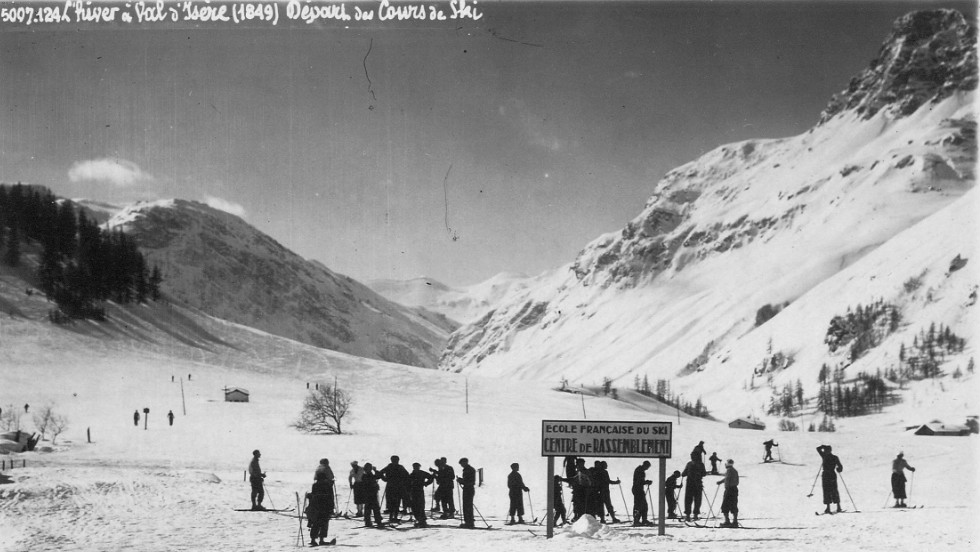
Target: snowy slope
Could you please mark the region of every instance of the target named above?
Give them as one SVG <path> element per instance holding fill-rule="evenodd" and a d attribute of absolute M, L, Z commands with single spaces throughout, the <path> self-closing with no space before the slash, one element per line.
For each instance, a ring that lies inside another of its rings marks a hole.
<path fill-rule="evenodd" d="M 530 285 L 526 275 L 505 272 L 496 275 L 485 281 L 468 286 L 452 287 L 430 278 L 422 277 L 404 281 L 396 280 L 374 280 L 366 283 L 369 287 L 387 299 L 406 306 L 421 307 L 433 312 L 440 313 L 453 320 L 463 323 L 473 322 L 500 302 Z"/>
<path fill-rule="evenodd" d="M 109 220 L 109 226 L 122 228 L 134 237 L 150 265 L 157 264 L 161 267 L 164 279 L 162 290 L 174 300 L 227 320 L 237 322 L 317 346 L 367 357 L 426 367 L 434 366 L 448 334 L 447 326 L 425 319 L 416 312 L 392 303 L 351 278 L 335 273 L 318 263 L 306 261 L 237 217 L 196 202 L 178 200 L 132 204 Z"/>
<path fill-rule="evenodd" d="M 728 429 L 724 424 L 644 413 L 622 402 L 555 392 L 540 383 L 499 380 L 400 366 L 321 349 L 174 307 L 174 316 L 188 317 L 186 340 L 171 339 L 161 328 L 145 328 L 145 340 L 103 335 L 99 324 L 81 322 L 68 332 L 32 318 L 44 300 L 0 289 L 25 315 L 4 318 L 0 327 L 0 402 L 7 413 L 29 402 L 32 412 L 48 403 L 70 419 L 68 431 L 36 452 L 0 456 L 18 466 L 0 473 L 0 550 L 12 552 L 66 550 L 295 550 L 298 520 L 284 516 L 232 511 L 248 505 L 248 485 L 241 477 L 254 448 L 262 450 L 262 468 L 268 473 L 266 504 L 284 508 L 308 488 L 318 458 L 328 457 L 338 478 L 338 503 L 347 508 L 345 469 L 351 459 L 383 465 L 392 453 L 427 467 L 435 457 L 468 457 L 485 472 L 485 485 L 477 490 L 476 505 L 487 522 L 501 528 L 507 504 L 506 477 L 510 463 L 517 461 L 531 490 L 528 519 L 543 515 L 546 465 L 539 452 L 540 419 L 557 419 L 658 420 L 674 422 L 674 453 L 667 470 L 681 469 L 688 451 L 700 440 L 724 458 L 734 458 L 741 475 L 741 521 L 751 529 L 735 532 L 670 525 L 664 538 L 652 530 L 610 525 L 587 538 L 567 529 L 550 543 L 518 526 L 490 532 L 438 528 L 422 531 L 364 531 L 356 521 L 334 520 L 330 529 L 341 545 L 400 551 L 463 550 L 670 550 L 866 550 L 919 551 L 941 545 L 948 550 L 969 550 L 975 544 L 978 489 L 976 438 L 922 438 L 908 434 L 894 415 L 867 418 L 833 434 L 761 432 Z M 308 384 L 335 380 L 356 397 L 348 436 L 307 436 L 292 429 Z M 818 467 L 814 446 L 830 442 L 844 463 L 845 507 L 864 513 L 815 518 L 813 511 L 821 508 L 819 493 L 808 499 Z M 923 510 L 897 511 L 886 508 L 890 460 L 900 449 L 917 469 L 911 488 L 911 503 L 927 505 Z M 252 393 L 248 404 L 222 403 L 222 387 L 243 386 Z M 627 482 L 638 460 L 610 459 L 611 474 Z M 760 464 L 763 439 L 777 439 L 780 464 Z M 618 515 L 633 507 L 630 493 L 612 489 Z M 132 411 L 150 408 L 147 429 L 132 424 Z M 705 486 L 716 512 L 720 499 L 710 477 Z M 942 395 L 928 386 L 916 391 L 924 402 Z M 177 415 L 173 428 L 166 425 L 164 416 L 169 409 Z M 34 430 L 29 415 L 24 415 L 21 427 Z M 196 331 L 197 346 L 186 343 Z M 433 525 L 451 527 L 451 522 L 433 521 Z"/>
<path fill-rule="evenodd" d="M 809 395 L 815 394 L 820 365 L 838 363 L 822 342 L 830 317 L 879 298 L 902 300 L 905 339 L 929 322 L 948 324 L 974 347 L 973 308 L 963 306 L 976 275 L 957 274 L 950 293 L 931 300 L 945 306 L 929 309 L 912 299 L 899 297 L 903 281 L 925 272 L 931 278 L 943 274 L 954 256 L 974 257 L 976 233 L 963 230 L 974 226 L 976 201 L 968 192 L 974 187 L 976 158 L 975 49 L 949 47 L 976 35 L 955 12 L 937 11 L 911 15 L 899 21 L 881 51 L 895 53 L 873 61 L 869 73 L 910 73 L 902 82 L 911 83 L 928 66 L 952 80 L 934 81 L 926 100 L 922 85 L 905 88 L 874 78 L 843 93 L 861 97 L 873 82 L 880 97 L 891 97 L 893 105 L 871 109 L 836 97 L 820 124 L 800 136 L 728 144 L 670 172 L 659 182 L 642 212 L 621 231 L 601 236 L 585 247 L 574 262 L 556 271 L 453 335 L 440 365 L 447 370 L 506 377 L 597 383 L 606 376 L 627 387 L 639 376 L 667 379 L 691 401 L 701 395 L 711 410 L 723 417 L 758 413 L 770 391 L 730 401 L 730 389 L 750 384 L 751 373 L 764 359 L 770 330 L 754 331 L 757 311 L 765 305 L 791 306 L 765 326 L 782 326 L 774 347 L 796 355 L 796 369 L 782 378 L 800 376 Z M 825 285 L 851 266 L 853 279 L 843 285 Z M 911 53 L 924 50 L 959 56 L 938 60 Z M 956 204 L 957 224 L 936 213 Z M 889 252 L 889 259 L 864 262 L 878 249 Z M 941 26 L 928 36 L 911 35 L 933 24 Z M 916 227 L 935 215 L 927 230 Z M 893 262 L 886 272 L 874 263 Z M 973 68 L 965 74 L 943 68 Z M 872 354 L 865 369 L 881 359 Z M 701 367 L 701 377 L 685 377 Z"/>

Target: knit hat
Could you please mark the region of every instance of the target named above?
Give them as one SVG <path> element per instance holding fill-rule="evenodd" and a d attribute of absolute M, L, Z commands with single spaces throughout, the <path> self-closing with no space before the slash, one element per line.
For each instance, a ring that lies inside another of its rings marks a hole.
<path fill-rule="evenodd" d="M 726 466 L 733 466 L 734 464 L 734 460 L 732 459 L 728 459 L 726 462 Z"/>

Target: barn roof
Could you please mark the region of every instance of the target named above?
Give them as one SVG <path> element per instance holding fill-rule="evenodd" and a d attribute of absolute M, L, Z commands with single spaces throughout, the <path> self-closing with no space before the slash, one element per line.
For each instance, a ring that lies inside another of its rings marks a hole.
<path fill-rule="evenodd" d="M 231 388 L 226 388 L 225 390 L 225 394 L 229 394 L 234 392 L 238 392 L 242 393 L 246 395 L 249 395 L 249 393 L 246 389 L 238 387 L 233 387 Z"/>

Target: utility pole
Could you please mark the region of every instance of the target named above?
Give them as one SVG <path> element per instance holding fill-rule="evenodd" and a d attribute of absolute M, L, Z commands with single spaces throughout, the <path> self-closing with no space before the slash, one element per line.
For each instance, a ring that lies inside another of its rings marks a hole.
<path fill-rule="evenodd" d="M 182 403 L 183 413 L 186 417 L 186 404 L 185 400 L 183 382 L 183 377 L 180 381 L 181 389 Z"/>
<path fill-rule="evenodd" d="M 465 411 L 467 415 L 468 413 L 468 378 L 467 378 L 463 381 L 465 381 Z"/>

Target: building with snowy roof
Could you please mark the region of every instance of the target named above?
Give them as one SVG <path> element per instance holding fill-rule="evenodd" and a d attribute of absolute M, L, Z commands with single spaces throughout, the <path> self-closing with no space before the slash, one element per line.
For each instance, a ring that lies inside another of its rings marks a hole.
<path fill-rule="evenodd" d="M 951 424 L 947 424 L 937 421 L 933 421 L 919 426 L 914 433 L 915 435 L 934 436 L 966 436 L 970 434 L 970 429 L 967 425 Z"/>
<path fill-rule="evenodd" d="M 231 388 L 225 388 L 225 402 L 249 402 L 249 393 L 246 389 L 238 387 Z"/>
<path fill-rule="evenodd" d="M 766 426 L 764 423 L 756 418 L 750 416 L 748 417 L 741 417 L 732 421 L 728 424 L 730 428 L 743 429 L 764 430 Z"/>

